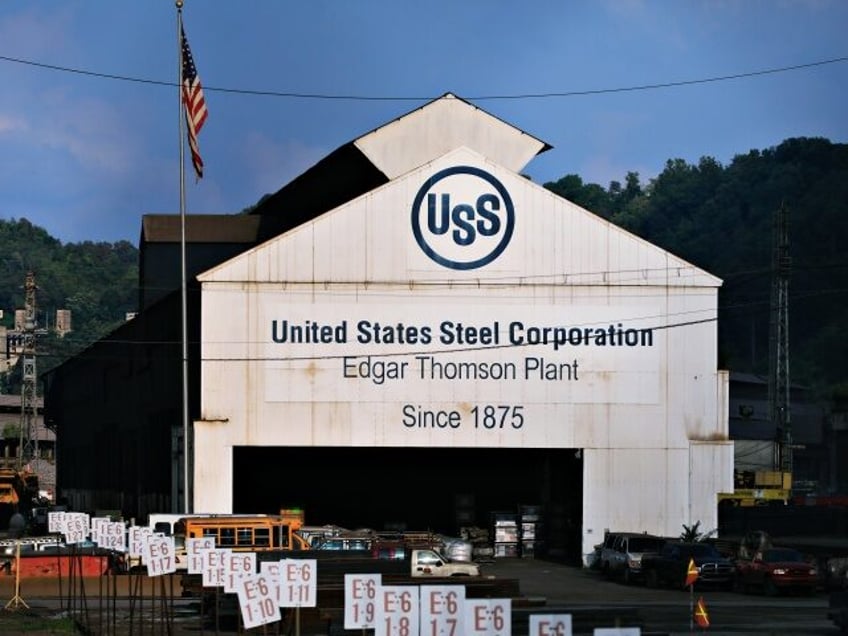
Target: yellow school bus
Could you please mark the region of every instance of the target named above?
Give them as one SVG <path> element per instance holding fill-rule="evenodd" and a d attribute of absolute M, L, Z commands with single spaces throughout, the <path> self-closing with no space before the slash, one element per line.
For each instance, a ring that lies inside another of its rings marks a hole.
<path fill-rule="evenodd" d="M 307 541 L 297 533 L 301 523 L 287 515 L 275 515 L 255 514 L 241 515 L 229 515 L 187 516 L 178 520 L 174 525 L 174 538 L 178 550 L 185 547 L 185 539 L 212 537 L 216 548 L 226 548 L 238 551 L 289 550 L 308 550 L 310 547 Z"/>

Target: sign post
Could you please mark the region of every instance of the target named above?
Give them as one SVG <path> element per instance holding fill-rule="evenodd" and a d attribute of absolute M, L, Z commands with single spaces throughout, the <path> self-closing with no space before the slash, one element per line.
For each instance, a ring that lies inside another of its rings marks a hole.
<path fill-rule="evenodd" d="M 6 604 L 5 608 L 9 610 L 12 605 L 14 609 L 18 609 L 21 606 L 28 609 L 29 607 L 22 597 L 20 595 L 20 542 L 16 540 L 15 577 L 15 596 Z"/>
<path fill-rule="evenodd" d="M 295 635 L 300 636 L 300 607 L 317 607 L 317 559 L 284 559 L 279 562 L 279 590 L 278 601 L 280 606 L 294 608 L 295 616 Z"/>

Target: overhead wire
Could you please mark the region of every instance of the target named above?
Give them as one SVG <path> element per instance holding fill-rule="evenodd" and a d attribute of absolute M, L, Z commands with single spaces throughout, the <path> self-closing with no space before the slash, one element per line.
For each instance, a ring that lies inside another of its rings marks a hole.
<path fill-rule="evenodd" d="M 537 93 L 500 94 L 468 96 L 462 96 L 471 101 L 515 100 L 562 98 L 653 90 L 728 81 L 789 72 L 841 63 L 848 61 L 848 56 L 842 56 L 817 61 L 710 77 L 606 88 Z M 349 101 L 427 101 L 440 97 L 436 95 L 424 96 L 357 95 L 349 94 L 311 93 L 224 87 L 204 84 L 204 91 L 254 96 L 322 100 Z M 89 70 L 53 64 L 9 56 L 0 55 L 0 61 L 30 66 L 53 71 L 76 74 L 97 78 L 167 87 L 177 87 L 177 82 L 137 77 Z"/>
<path fill-rule="evenodd" d="M 280 362 L 337 360 L 348 358 L 376 357 L 383 358 L 412 357 L 422 355 L 440 355 L 545 346 L 545 343 L 529 343 L 453 347 L 440 349 L 429 348 L 424 350 L 410 349 L 399 351 L 389 351 L 349 353 L 299 356 L 266 356 L 262 357 L 252 356 L 247 357 L 241 356 L 215 357 L 201 356 L 200 362 Z M 149 346 L 153 345 L 174 346 L 178 345 L 180 341 L 156 341 L 112 340 L 107 338 L 97 341 L 96 344 L 139 345 Z M 649 328 L 660 331 L 718 321 L 718 316 L 654 326 Z M 104 360 L 123 359 L 123 356 L 101 355 L 88 353 L 85 359 L 99 359 Z M 247 346 L 258 344 L 242 341 L 215 341 L 214 345 L 231 344 Z M 54 357 L 49 354 L 41 353 L 38 357 Z M 586 325 L 574 325 L 582 329 Z"/>
<path fill-rule="evenodd" d="M 476 101 L 557 98 L 651 90 L 717 82 L 788 72 L 846 62 L 848 55 L 833 58 L 792 65 L 703 78 L 608 88 L 552 92 L 468 96 L 467 99 Z M 366 101 L 417 101 L 433 99 L 438 96 L 374 96 L 310 93 L 233 88 L 206 85 L 203 90 L 246 95 L 312 99 Z M 0 60 L 60 72 L 70 73 L 104 79 L 170 87 L 177 87 L 177 82 L 148 79 L 51 64 L 26 59 L 0 55 Z M 547 275 L 536 277 L 554 280 L 568 279 L 577 285 L 580 277 L 611 277 L 628 271 L 622 270 L 618 272 L 594 272 Z M 648 275 L 646 269 L 634 270 L 634 282 Z M 515 277 L 504 277 L 500 284 L 506 285 L 515 280 Z M 616 284 L 627 283 L 627 278 L 617 278 Z M 682 323 L 658 328 L 665 328 L 687 324 Z M 523 280 L 529 280 L 535 277 L 518 277 Z M 491 285 L 493 281 L 487 280 L 486 284 Z M 437 285 L 439 281 L 428 281 Z M 472 281 L 468 283 L 480 285 Z M 671 270 L 680 268 L 666 268 Z"/>
<path fill-rule="evenodd" d="M 107 337 L 92 341 L 86 340 L 80 341 L 85 347 L 95 344 L 146 346 L 174 346 L 179 344 L 180 340 L 131 340 Z M 724 304 L 717 308 L 718 313 L 725 311 L 768 306 L 770 301 L 767 296 L 760 300 L 753 300 Z M 602 323 L 616 322 L 627 320 L 646 320 L 660 317 L 673 318 L 695 313 L 703 313 L 709 309 L 695 309 L 690 311 L 665 313 L 661 315 L 630 317 L 626 318 L 613 318 Z M 661 330 L 687 326 L 705 322 L 717 322 L 718 316 L 700 320 L 683 320 L 662 325 L 655 325 L 653 329 Z M 829 290 L 815 290 L 794 294 L 792 298 L 798 300 L 832 293 L 846 293 L 848 289 L 842 288 L 836 288 Z M 251 346 L 259 343 L 239 340 L 218 341 L 214 344 L 223 345 L 229 344 Z M 391 355 L 395 356 L 414 355 L 421 352 L 411 351 L 401 351 L 390 354 L 382 353 L 372 355 L 386 356 Z M 536 346 L 534 345 L 499 345 L 495 347 L 480 346 L 475 349 L 500 348 L 516 346 Z M 100 355 L 94 355 L 99 359 L 116 359 L 122 356 Z M 72 336 L 66 335 L 63 340 L 71 343 L 75 342 Z M 458 352 L 465 349 L 452 348 L 441 352 Z M 56 357 L 47 352 L 38 354 L 42 357 Z M 580 323 L 572 326 L 579 327 L 587 327 L 592 325 Z M 323 356 L 328 358 L 342 358 L 346 355 Z M 322 356 L 310 356 L 309 359 L 321 359 Z M 196 346 L 199 342 L 193 342 L 189 343 Z M 429 348 L 426 353 L 434 353 Z M 295 358 L 284 358 L 287 360 Z"/>

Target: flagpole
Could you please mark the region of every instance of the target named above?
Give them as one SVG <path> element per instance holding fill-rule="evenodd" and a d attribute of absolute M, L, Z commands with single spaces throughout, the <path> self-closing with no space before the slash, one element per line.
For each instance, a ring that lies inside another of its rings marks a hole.
<path fill-rule="evenodd" d="M 186 515 L 191 512 L 189 492 L 189 419 L 188 390 L 188 348 L 187 325 L 186 242 L 186 216 L 184 150 L 184 103 L 182 95 L 183 87 L 183 79 L 182 14 L 183 0 L 175 0 L 177 11 L 178 70 L 179 76 L 178 88 L 179 114 L 179 162 L 180 222 L 181 234 L 180 238 L 181 272 L 182 357 L 182 405 L 183 459 L 183 510 Z"/>

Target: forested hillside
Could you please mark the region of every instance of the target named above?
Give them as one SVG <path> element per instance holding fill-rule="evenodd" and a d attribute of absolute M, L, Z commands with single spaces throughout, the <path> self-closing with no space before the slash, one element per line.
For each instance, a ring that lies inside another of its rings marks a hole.
<path fill-rule="evenodd" d="M 817 138 L 793 138 L 769 149 L 737 155 L 727 167 L 706 156 L 695 166 L 678 159 L 668 161 L 662 173 L 643 186 L 636 173 L 628 173 L 623 184 L 614 181 L 606 189 L 594 184 L 584 184 L 578 176 L 570 175 L 544 186 L 723 279 L 719 312 L 720 368 L 764 374 L 768 372 L 769 313 L 772 280 L 773 232 L 776 211 L 784 204 L 789 212 L 789 251 L 792 259 L 789 312 L 790 370 L 791 381 L 818 388 L 825 398 L 839 384 L 844 398 L 847 388 L 848 337 L 842 332 L 848 322 L 848 146 Z"/>
<path fill-rule="evenodd" d="M 739 154 L 726 166 L 706 156 L 696 166 L 679 159 L 669 159 L 662 173 L 643 185 L 637 173 L 628 173 L 622 181 L 603 186 L 584 182 L 578 175 L 567 175 L 545 187 L 725 280 L 720 293 L 720 368 L 764 374 L 768 371 L 769 314 L 772 279 L 773 227 L 776 212 L 782 204 L 788 207 L 792 269 L 789 316 L 791 379 L 819 389 L 826 398 L 839 386 L 843 397 L 848 396 L 848 337 L 842 332 L 848 321 L 848 217 L 848 146 L 816 138 L 788 139 L 776 147 Z M 26 220 L 0 221 L 0 309 L 7 311 L 2 323 L 11 328 L 14 309 L 23 307 L 23 283 L 27 270 L 36 273 L 40 327 L 60 308 L 72 309 L 74 332 L 62 341 L 46 337 L 40 344 L 39 368 L 40 373 L 114 328 L 136 307 L 138 250 L 129 242 L 63 244 Z M 15 390 L 13 378 L 0 378 L 0 390 Z"/>
<path fill-rule="evenodd" d="M 5 313 L 0 323 L 10 329 L 14 328 L 14 310 L 24 308 L 24 285 L 27 272 L 34 272 L 36 286 L 36 316 L 38 329 L 53 328 L 57 309 L 71 309 L 73 332 L 60 339 L 51 333 L 39 337 L 37 352 L 37 372 L 44 372 L 85 347 L 113 329 L 123 321 L 127 312 L 136 310 L 138 294 L 138 251 L 130 242 L 106 243 L 85 242 L 64 244 L 24 219 L 10 221 L 0 219 L 0 308 Z M 20 372 L 19 367 L 5 377 L 0 376 L 0 392 L 19 392 Z"/>

